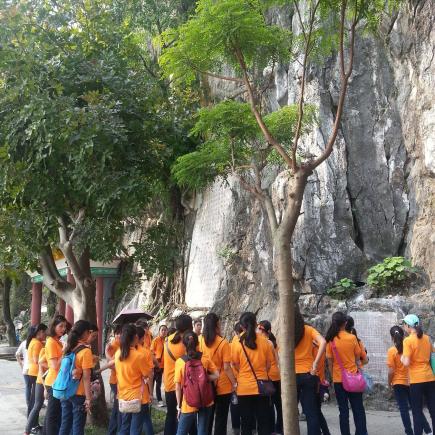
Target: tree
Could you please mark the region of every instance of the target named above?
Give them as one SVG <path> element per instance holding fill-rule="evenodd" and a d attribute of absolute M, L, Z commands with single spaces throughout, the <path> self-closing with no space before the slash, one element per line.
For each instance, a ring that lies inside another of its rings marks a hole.
<path fill-rule="evenodd" d="M 331 155 L 339 128 L 355 54 L 355 40 L 357 32 L 376 27 L 385 9 L 385 2 L 374 0 L 311 0 L 307 2 L 296 1 L 224 0 L 217 2 L 210 0 L 200 0 L 194 16 L 186 23 L 174 30 L 166 32 L 163 42 L 167 47 L 163 52 L 160 62 L 167 76 L 182 85 L 200 82 L 205 88 L 210 81 L 222 81 L 234 84 L 234 101 L 215 102 L 209 99 L 207 107 L 200 110 L 193 133 L 203 136 L 204 142 L 199 150 L 179 158 L 173 169 L 174 176 L 180 185 L 196 189 L 219 177 L 236 176 L 246 190 L 261 203 L 267 216 L 273 241 L 274 269 L 279 291 L 281 352 L 280 359 L 285 434 L 299 434 L 294 359 L 294 321 L 295 303 L 292 275 L 291 241 L 301 208 L 308 177 Z M 325 149 L 318 156 L 305 156 L 300 144 L 303 133 L 315 125 L 314 107 L 305 104 L 305 88 L 309 63 L 320 62 L 336 50 L 338 54 L 340 91 L 335 117 Z M 278 63 L 290 61 L 298 62 L 298 52 L 302 53 L 302 73 L 298 103 L 267 115 L 267 109 L 263 98 Z M 273 204 L 269 192 L 262 187 L 262 173 L 268 163 L 278 163 L 287 169 L 289 176 L 286 203 L 280 217 Z M 292 8 L 301 28 L 301 35 L 295 35 L 267 21 L 267 11 L 270 6 Z"/>
<path fill-rule="evenodd" d="M 96 321 L 95 283 L 91 276 L 90 259 L 108 261 L 127 253 L 124 236 L 133 231 L 143 215 L 146 206 L 170 187 L 170 165 L 174 158 L 190 149 L 191 140 L 184 134 L 184 120 L 189 112 L 189 106 L 179 104 L 179 98 L 169 95 L 167 83 L 154 71 L 156 63 L 150 48 L 152 15 L 145 12 L 154 5 L 161 21 L 164 17 L 155 1 L 118 2 L 114 0 L 97 0 L 90 2 L 62 1 L 4 1 L 0 9 L 0 205 L 3 214 L 15 227 L 14 249 L 20 252 L 27 267 L 41 270 L 46 287 L 73 307 L 76 319 Z M 66 281 L 57 270 L 52 252 L 56 246 L 61 250 L 75 279 L 74 285 Z"/>
<path fill-rule="evenodd" d="M 11 314 L 10 305 L 10 293 L 12 285 L 12 281 L 10 277 L 6 275 L 3 279 L 0 280 L 0 286 L 2 287 L 3 297 L 3 315 L 5 323 L 6 323 L 8 339 L 9 346 L 17 346 L 18 343 L 17 340 L 15 328 Z"/>

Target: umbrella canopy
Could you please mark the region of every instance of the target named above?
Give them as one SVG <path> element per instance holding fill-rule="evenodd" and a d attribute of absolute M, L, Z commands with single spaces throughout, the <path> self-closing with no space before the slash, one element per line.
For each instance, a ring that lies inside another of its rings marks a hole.
<path fill-rule="evenodd" d="M 140 319 L 150 320 L 154 317 L 141 309 L 135 308 L 124 308 L 115 318 L 113 321 L 114 324 L 134 323 Z"/>

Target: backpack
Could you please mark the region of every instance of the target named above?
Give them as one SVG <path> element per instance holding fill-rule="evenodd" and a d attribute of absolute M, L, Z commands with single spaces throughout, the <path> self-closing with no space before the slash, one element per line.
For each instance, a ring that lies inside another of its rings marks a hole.
<path fill-rule="evenodd" d="M 185 368 L 182 389 L 184 398 L 189 406 L 196 408 L 203 408 L 213 402 L 214 398 L 213 390 L 206 371 L 200 359 L 190 359 L 186 356 L 181 357 L 185 362 Z"/>
<path fill-rule="evenodd" d="M 75 363 L 76 355 L 87 346 L 81 345 L 74 351 L 64 356 L 62 359 L 59 371 L 57 376 L 52 386 L 53 396 L 60 400 L 66 400 L 70 398 L 76 394 L 80 381 L 80 379 L 73 379 L 72 373 L 75 368 Z"/>

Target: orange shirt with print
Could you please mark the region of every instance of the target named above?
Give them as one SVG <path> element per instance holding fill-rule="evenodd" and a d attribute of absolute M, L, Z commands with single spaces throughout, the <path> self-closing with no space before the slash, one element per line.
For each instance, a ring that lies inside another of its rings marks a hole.
<path fill-rule="evenodd" d="M 270 340 L 269 342 L 272 347 L 272 351 L 273 357 L 270 369 L 268 373 L 270 380 L 275 381 L 279 381 L 280 379 L 279 359 L 278 361 L 279 356 L 278 354 L 279 350 L 278 347 L 274 348 L 273 344 Z"/>
<path fill-rule="evenodd" d="M 58 338 L 48 337 L 46 341 L 45 348 L 45 352 L 48 365 L 49 369 L 47 376 L 45 380 L 45 386 L 52 386 L 57 376 L 58 371 L 50 366 L 50 360 L 55 358 L 58 359 L 62 357 L 62 353 L 63 349 L 62 344 Z"/>
<path fill-rule="evenodd" d="M 85 369 L 92 369 L 94 366 L 94 361 L 91 349 L 87 347 L 77 352 L 75 360 L 75 368 L 82 371 Z M 80 382 L 77 390 L 76 395 L 81 396 L 85 395 L 83 376 L 81 376 Z"/>
<path fill-rule="evenodd" d="M 175 364 L 174 382 L 183 386 L 183 380 L 185 371 L 185 367 L 186 363 L 182 358 L 178 358 Z M 201 362 L 206 371 L 210 373 L 216 372 L 218 369 L 208 356 L 202 355 Z M 185 400 L 184 395 L 183 396 L 181 410 L 182 413 L 190 413 L 197 412 L 198 408 L 193 407 L 189 406 Z M 212 406 L 214 402 L 207 404 L 207 407 Z"/>
<path fill-rule="evenodd" d="M 44 347 L 41 341 L 35 338 L 33 338 L 29 344 L 27 351 L 28 363 L 28 376 L 38 376 L 39 367 L 38 362 L 40 350 Z"/>
<path fill-rule="evenodd" d="M 231 363 L 231 349 L 227 340 L 220 336 L 216 336 L 214 343 L 210 346 L 206 345 L 203 335 L 201 335 L 199 341 L 199 349 L 202 354 L 212 360 L 219 372 L 219 377 L 216 384 L 217 395 L 231 394 L 232 390 L 232 385 L 230 380 L 224 370 L 224 363 Z"/>
<path fill-rule="evenodd" d="M 304 334 L 301 340 L 296 347 L 295 352 L 295 369 L 297 374 L 310 372 L 314 361 L 313 348 L 313 342 L 320 334 L 316 329 L 308 325 L 304 325 Z"/>
<path fill-rule="evenodd" d="M 388 349 L 387 356 L 387 366 L 393 370 L 392 385 L 409 385 L 409 377 L 408 368 L 403 365 L 401 361 L 401 354 L 399 354 L 397 349 L 394 345 Z"/>
<path fill-rule="evenodd" d="M 164 350 L 164 340 L 161 336 L 157 336 L 152 342 L 151 346 L 151 350 L 157 360 L 158 360 L 160 368 L 164 368 L 164 360 L 163 356 Z"/>
<path fill-rule="evenodd" d="M 118 338 L 113 338 L 110 344 L 110 350 L 112 355 L 114 356 L 116 352 L 120 347 L 120 339 Z M 112 368 L 111 370 L 111 374 L 109 380 L 109 384 L 113 384 L 111 385 L 117 384 L 117 380 L 115 368 Z"/>
<path fill-rule="evenodd" d="M 168 337 L 165 341 L 164 350 L 164 366 L 163 379 L 165 390 L 166 392 L 175 391 L 175 384 L 174 380 L 175 370 L 175 366 L 176 360 L 185 354 L 185 347 L 182 342 L 182 338 L 177 344 L 171 343 L 171 341 L 174 337 L 176 332 Z M 168 354 L 167 347 L 169 349 L 175 359 L 175 360 Z"/>
<path fill-rule="evenodd" d="M 340 331 L 337 337 L 335 337 L 333 341 L 345 369 L 351 373 L 356 373 L 358 370 L 356 362 L 361 359 L 362 351 L 357 339 L 355 336 L 345 331 Z M 332 349 L 331 343 L 328 343 L 326 350 L 326 357 L 333 360 L 333 382 L 338 383 L 342 382 L 341 370 L 334 353 Z"/>
<path fill-rule="evenodd" d="M 144 378 L 149 377 L 151 374 L 153 367 L 151 358 L 146 358 L 145 353 L 140 351 L 133 347 L 131 347 L 127 359 L 120 361 L 121 350 L 117 350 L 115 357 L 115 367 L 118 383 L 118 398 L 127 401 L 142 398 L 142 404 L 151 403 L 148 387 L 144 384 Z"/>
<path fill-rule="evenodd" d="M 430 356 L 432 351 L 434 350 L 429 337 L 424 334 L 421 339 L 418 338 L 416 333 L 413 333 L 404 339 L 403 344 L 403 355 L 410 358 L 410 363 L 408 368 L 409 372 L 409 379 L 411 384 L 435 381 L 435 377 L 430 364 Z"/>
<path fill-rule="evenodd" d="M 259 395 L 258 386 L 247 359 L 240 340 L 237 340 L 232 347 L 232 363 L 239 365 L 237 395 Z M 257 349 L 250 349 L 243 343 L 244 349 L 245 349 L 258 380 L 268 380 L 267 366 L 270 366 L 274 357 L 270 343 L 270 341 L 261 334 L 257 332 L 256 337 Z"/>
<path fill-rule="evenodd" d="M 43 347 L 40 352 L 39 354 L 38 363 L 38 374 L 37 378 L 36 383 L 41 384 L 43 384 L 43 379 L 42 377 L 45 371 L 43 367 L 44 366 L 45 366 L 47 362 L 45 354 L 45 348 Z"/>

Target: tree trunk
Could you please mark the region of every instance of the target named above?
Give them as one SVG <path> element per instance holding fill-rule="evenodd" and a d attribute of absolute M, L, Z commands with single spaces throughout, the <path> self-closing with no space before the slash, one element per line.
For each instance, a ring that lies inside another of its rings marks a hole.
<path fill-rule="evenodd" d="M 7 331 L 9 346 L 16 347 L 18 343 L 17 341 L 15 327 L 11 316 L 10 305 L 10 292 L 12 283 L 10 278 L 6 277 L 3 281 L 3 316 L 7 327 Z"/>

